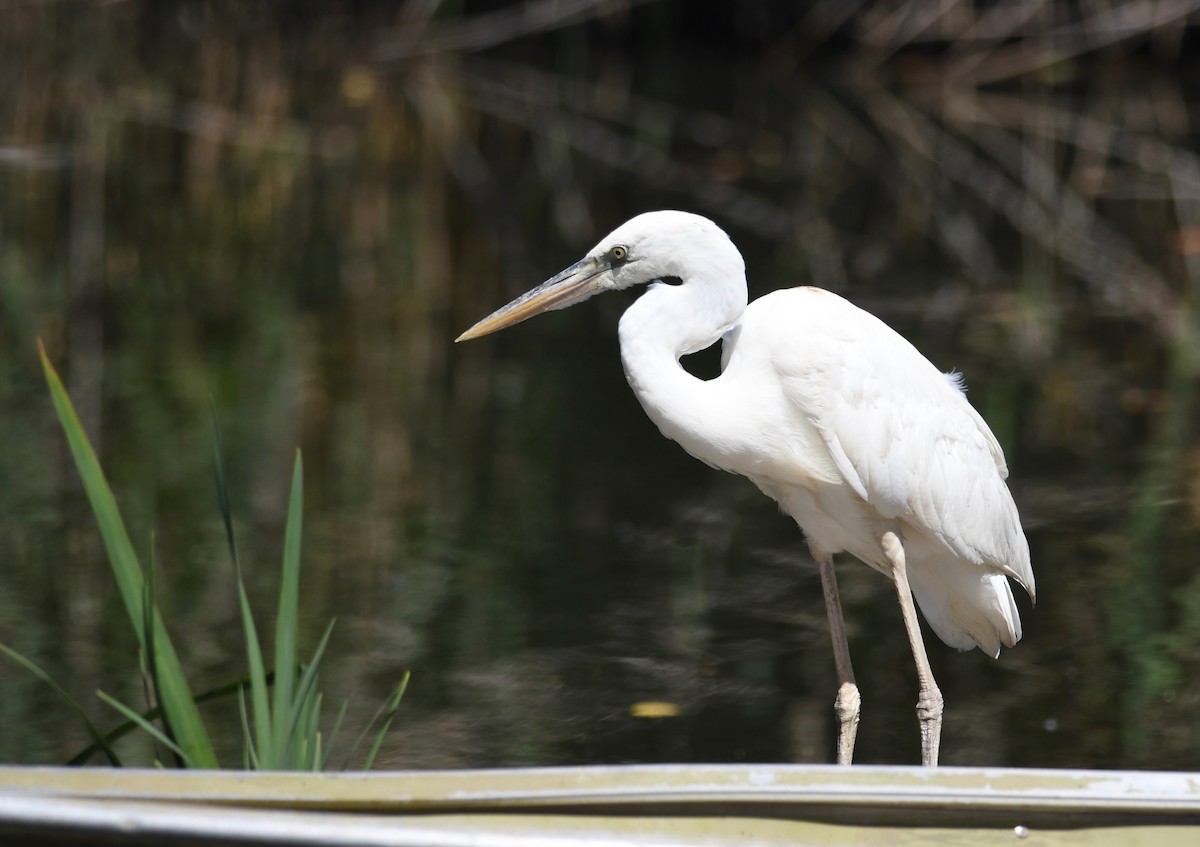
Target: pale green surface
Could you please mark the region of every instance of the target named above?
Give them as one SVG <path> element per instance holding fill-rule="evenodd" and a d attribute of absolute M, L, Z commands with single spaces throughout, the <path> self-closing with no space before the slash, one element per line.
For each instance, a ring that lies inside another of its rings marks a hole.
<path fill-rule="evenodd" d="M 1192 845 L 1200 840 L 1200 778 L 1182 773 L 956 769 L 735 766 L 650 766 L 634 767 L 341 774 L 209 772 L 38 768 L 0 768 L 0 836 L 53 832 L 73 842 L 115 831 L 128 843 L 149 843 L 169 835 L 219 843 L 508 845 L 513 844 L 745 844 L 881 845 L 885 844 Z"/>
<path fill-rule="evenodd" d="M 217 818 L 211 811 L 175 804 L 113 804 L 86 800 L 52 801 L 38 808 L 27 807 L 31 813 L 75 819 L 82 830 L 96 832 L 119 829 L 127 839 L 149 841 L 170 833 L 221 842 L 253 839 L 261 843 L 308 844 L 473 845 L 477 847 L 518 844 L 663 845 L 794 845 L 1000 845 L 1119 847 L 1172 847 L 1196 844 L 1196 829 L 1170 826 L 1084 828 L 1072 830 L 1030 829 L 1022 839 L 1009 827 L 873 827 L 745 817 L 641 817 L 490 814 L 399 817 L 244 810 L 224 811 Z M 8 810 L 0 797 L 0 816 Z"/>
<path fill-rule="evenodd" d="M 438 808 L 512 808 L 537 805 L 663 804 L 684 805 L 729 802 L 762 806 L 818 806 L 870 804 L 875 806 L 986 809 L 1027 809 L 1180 813 L 1200 816 L 1200 776 L 1180 773 L 944 768 L 933 770 L 913 768 L 810 766 L 663 766 L 428 771 L 325 774 L 39 768 L 0 768 L 0 796 L 28 792 L 57 796 L 151 799 L 336 809 L 371 809 L 395 811 Z"/>

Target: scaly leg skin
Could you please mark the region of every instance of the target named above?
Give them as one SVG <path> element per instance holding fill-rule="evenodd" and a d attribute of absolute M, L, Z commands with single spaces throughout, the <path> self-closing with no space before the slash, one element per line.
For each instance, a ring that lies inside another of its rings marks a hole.
<path fill-rule="evenodd" d="M 889 532 L 882 537 L 882 547 L 893 569 L 893 575 L 906 629 L 917 668 L 919 691 L 917 714 L 920 723 L 922 743 L 922 764 L 928 767 L 936 767 L 938 763 L 943 709 L 943 697 L 934 679 L 922 638 L 910 585 L 908 580 L 903 546 L 895 533 Z"/>
<path fill-rule="evenodd" d="M 859 721 L 861 701 L 851 662 L 832 558 L 831 554 L 813 550 L 818 565 L 832 640 L 839 687 L 834 706 L 838 721 L 837 762 L 841 765 L 851 764 Z"/>

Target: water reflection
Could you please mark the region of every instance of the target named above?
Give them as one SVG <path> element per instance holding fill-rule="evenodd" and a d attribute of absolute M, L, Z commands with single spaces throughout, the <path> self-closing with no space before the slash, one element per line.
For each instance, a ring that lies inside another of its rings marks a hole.
<path fill-rule="evenodd" d="M 33 338 L 43 337 L 94 436 L 140 550 L 154 532 L 166 615 L 199 689 L 226 680 L 241 667 L 240 627 L 212 489 L 207 404 L 214 397 L 224 420 L 231 492 L 253 596 L 265 612 L 272 604 L 292 447 L 304 448 L 308 478 L 304 603 L 312 642 L 331 615 L 339 616 L 323 685 L 361 723 L 405 667 L 415 670 L 407 704 L 382 762 L 397 767 L 644 761 L 831 760 L 833 671 L 817 577 L 797 532 L 749 483 L 708 470 L 659 437 L 628 392 L 616 354 L 616 296 L 459 349 L 450 340 L 475 320 L 573 259 L 613 225 L 646 208 L 685 207 L 720 220 L 746 254 L 752 295 L 804 281 L 836 290 L 895 325 L 939 365 L 965 373 L 973 400 L 1005 445 L 1038 576 L 1040 607 L 1022 606 L 1026 640 L 997 661 L 936 646 L 931 657 L 948 704 L 942 755 L 947 764 L 1191 767 L 1200 757 L 1200 587 L 1191 565 L 1198 520 L 1194 297 L 1200 182 L 1191 124 L 1194 94 L 1140 52 L 987 88 L 1005 53 L 903 51 L 874 65 L 810 62 L 664 39 L 650 51 L 622 27 L 674 27 L 669 16 L 580 25 L 479 53 L 405 49 L 369 15 L 310 26 L 116 3 L 73 15 L 51 3 L 8 14 L 0 41 L 10 84 L 0 102 L 9 135 L 0 140 L 0 479 L 0 638 L 43 660 L 81 698 L 98 686 L 137 700 L 131 641 L 37 369 Z M 847 559 L 840 576 L 865 708 L 857 751 L 864 762 L 917 761 L 912 666 L 889 584 Z M 3 761 L 59 761 L 84 743 L 61 706 L 12 665 L 0 665 L 4 724 L 29 729 L 0 737 Z M 631 707 L 647 700 L 675 704 L 679 717 L 636 718 Z"/>

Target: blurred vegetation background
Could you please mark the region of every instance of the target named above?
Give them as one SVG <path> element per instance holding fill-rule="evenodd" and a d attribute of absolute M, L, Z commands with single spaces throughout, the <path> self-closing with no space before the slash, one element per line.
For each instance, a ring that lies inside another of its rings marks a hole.
<path fill-rule="evenodd" d="M 213 397 L 224 424 L 228 482 L 253 601 L 272 604 L 293 447 L 305 450 L 308 493 L 302 598 L 309 647 L 337 615 L 322 685 L 361 725 L 406 667 L 414 676 L 380 766 L 419 767 L 678 761 L 832 761 L 834 672 L 817 575 L 797 529 L 747 482 L 708 470 L 658 435 L 627 390 L 616 352 L 617 295 L 457 349 L 451 339 L 477 319 L 574 260 L 615 225 L 647 208 L 688 208 L 722 224 L 746 254 L 752 296 L 799 283 L 832 288 L 893 324 L 944 370 L 957 369 L 1005 447 L 1039 582 L 1039 607 L 1022 606 L 1026 638 L 998 661 L 930 644 L 946 703 L 945 764 L 1183 768 L 1200 767 L 1200 429 L 1196 421 L 1200 268 L 1199 3 L 1171 0 L 688 3 L 684 0 L 528 0 L 524 2 L 10 2 L 0 15 L 0 640 L 30 653 L 82 699 L 98 686 L 136 703 L 135 648 L 38 368 L 35 339 L 42 337 L 91 433 L 140 552 L 154 539 L 164 614 L 195 686 L 218 685 L 242 673 L 237 601 L 215 502 L 207 405 Z M 848 558 L 839 570 L 865 708 L 857 752 L 862 762 L 916 762 L 915 676 L 890 585 Z M 64 708 L 17 666 L 0 667 L 0 761 L 60 762 L 86 742 Z M 673 703 L 676 717 L 642 718 L 644 701 Z M 711 352 L 688 361 L 698 374 L 716 372 Z"/>

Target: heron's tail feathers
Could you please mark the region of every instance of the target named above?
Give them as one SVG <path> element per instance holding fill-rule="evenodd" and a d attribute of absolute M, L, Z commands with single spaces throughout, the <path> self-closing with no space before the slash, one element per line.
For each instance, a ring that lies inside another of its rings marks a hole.
<path fill-rule="evenodd" d="M 1020 617 L 1008 579 L 1005 575 L 986 566 L 961 559 L 943 550 L 927 549 L 912 549 L 906 544 L 906 561 L 910 584 L 917 603 L 934 632 L 947 644 L 960 650 L 966 650 L 976 647 L 995 658 L 1003 646 L 1013 647 L 1020 639 L 1022 634 Z"/>

